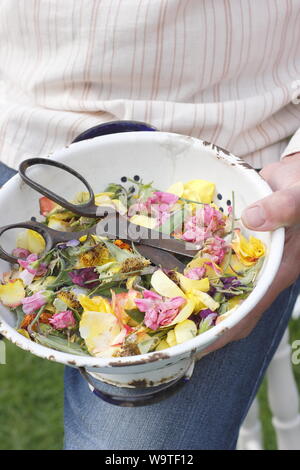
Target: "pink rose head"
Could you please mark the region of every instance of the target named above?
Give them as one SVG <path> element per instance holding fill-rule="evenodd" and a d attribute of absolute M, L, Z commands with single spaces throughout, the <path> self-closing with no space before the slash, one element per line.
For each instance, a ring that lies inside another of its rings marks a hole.
<path fill-rule="evenodd" d="M 225 221 L 223 216 L 221 212 L 217 210 L 213 207 L 206 203 L 204 206 L 196 210 L 196 214 L 187 219 L 185 223 L 183 236 L 181 237 L 186 241 L 194 243 L 201 243 L 212 236 L 215 231 L 222 229 L 225 225 Z"/>
<path fill-rule="evenodd" d="M 203 253 L 208 253 L 213 262 L 217 264 L 220 264 L 223 260 L 229 248 L 228 244 L 225 240 L 218 236 L 215 236 L 215 237 L 207 240 L 205 246 L 203 250 Z"/>
<path fill-rule="evenodd" d="M 170 193 L 157 191 L 152 194 L 145 203 L 146 207 L 147 205 L 148 214 L 150 213 L 151 216 L 156 219 L 158 226 L 164 223 L 170 216 L 170 212 L 175 203 L 178 201 L 178 196 Z"/>
<path fill-rule="evenodd" d="M 129 207 L 128 212 L 128 216 L 131 217 L 137 214 L 141 214 L 146 215 L 148 214 L 148 207 L 146 203 L 141 202 L 137 202 Z"/>
<path fill-rule="evenodd" d="M 175 204 L 178 200 L 178 196 L 175 195 L 167 192 L 157 191 L 153 193 L 153 194 L 148 200 L 153 204 L 166 204 L 167 206 Z"/>
<path fill-rule="evenodd" d="M 72 328 L 76 326 L 76 321 L 73 315 L 72 311 L 68 310 L 54 314 L 50 319 L 49 322 L 53 328 L 57 329 Z"/>
<path fill-rule="evenodd" d="M 179 309 L 186 301 L 183 297 L 176 297 L 169 299 L 164 299 L 160 296 L 152 291 L 143 291 L 144 297 L 143 299 L 135 299 L 135 303 L 140 311 L 145 313 L 144 322 L 146 326 L 154 330 L 155 330 L 161 326 L 167 325 L 178 315 Z"/>
<path fill-rule="evenodd" d="M 212 233 L 224 227 L 225 223 L 225 221 L 223 215 L 220 211 L 209 205 L 204 205 L 204 224 L 209 230 Z"/>

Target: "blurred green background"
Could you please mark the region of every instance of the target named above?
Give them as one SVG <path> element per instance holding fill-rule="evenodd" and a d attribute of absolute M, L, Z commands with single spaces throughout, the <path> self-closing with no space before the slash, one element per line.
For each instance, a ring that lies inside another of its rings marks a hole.
<path fill-rule="evenodd" d="M 62 449 L 63 445 L 63 366 L 59 364 L 40 359 L 22 350 L 7 342 L 7 365 L 0 365 L 0 450 L 49 450 Z M 276 449 L 276 440 L 266 396 L 266 383 L 264 382 L 260 390 L 259 395 L 265 449 Z M 300 339 L 300 320 L 291 320 L 290 325 L 290 340 Z M 294 366 L 295 377 L 300 391 L 300 366 Z"/>

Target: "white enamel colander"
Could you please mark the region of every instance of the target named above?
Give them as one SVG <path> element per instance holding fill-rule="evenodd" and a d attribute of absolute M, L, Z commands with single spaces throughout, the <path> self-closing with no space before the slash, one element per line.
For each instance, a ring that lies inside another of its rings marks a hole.
<path fill-rule="evenodd" d="M 84 176 L 96 193 L 102 190 L 111 182 L 123 182 L 127 178 L 139 177 L 145 182 L 153 181 L 154 187 L 164 190 L 177 181 L 186 181 L 199 178 L 215 182 L 217 190 L 214 202 L 226 212 L 234 191 L 236 217 L 240 217 L 242 210 L 247 206 L 271 193 L 271 189 L 255 170 L 243 161 L 215 145 L 193 138 L 177 134 L 156 131 L 152 128 L 142 123 L 127 121 L 119 121 L 98 126 L 83 133 L 71 145 L 52 154 L 50 158 L 67 164 Z M 136 356 L 112 358 L 100 358 L 68 354 L 44 347 L 27 339 L 14 329 L 15 318 L 8 308 L 0 305 L 0 333 L 19 347 L 43 358 L 78 368 L 96 394 L 110 403 L 126 406 L 142 405 L 160 400 L 168 394 L 173 393 L 191 377 L 195 358 L 201 356 L 201 352 L 244 318 L 264 296 L 275 276 L 282 256 L 284 241 L 284 229 L 278 229 L 273 232 L 251 232 L 263 241 L 267 248 L 265 260 L 254 289 L 248 297 L 230 316 L 208 331 L 182 344 L 160 351 Z M 20 176 L 16 175 L 2 187 L 0 194 L 0 226 L 15 223 L 38 215 L 38 194 L 21 181 Z M 41 169 L 37 175 L 40 183 L 46 185 L 52 182 L 65 199 L 72 198 L 79 189 L 64 179 L 62 174 L 49 174 Z M 119 398 L 103 392 L 93 384 L 93 378 L 120 387 L 146 388 L 151 386 L 151 391 L 147 394 Z M 7 262 L 0 260 L 0 273 L 10 269 Z"/>

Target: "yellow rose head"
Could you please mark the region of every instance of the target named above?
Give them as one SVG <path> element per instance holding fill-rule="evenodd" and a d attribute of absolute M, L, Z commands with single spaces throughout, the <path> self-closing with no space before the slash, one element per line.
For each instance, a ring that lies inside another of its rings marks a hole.
<path fill-rule="evenodd" d="M 121 328 L 117 319 L 113 314 L 105 312 L 95 311 L 85 311 L 82 316 L 80 323 L 79 329 L 81 337 L 84 339 L 89 352 L 94 356 L 98 356 L 105 352 L 107 355 L 109 350 L 113 352 L 117 337 L 121 334 Z"/>
<path fill-rule="evenodd" d="M 241 262 L 246 266 L 250 266 L 256 263 L 258 259 L 265 255 L 265 246 L 262 241 L 250 235 L 249 240 L 248 240 L 242 235 L 240 229 L 235 229 L 235 237 L 231 244 L 232 248 Z"/>

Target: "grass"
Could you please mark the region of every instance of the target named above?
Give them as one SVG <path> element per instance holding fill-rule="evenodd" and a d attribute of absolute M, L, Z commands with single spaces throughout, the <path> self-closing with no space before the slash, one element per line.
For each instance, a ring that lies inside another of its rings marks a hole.
<path fill-rule="evenodd" d="M 48 362 L 18 348 L 10 343 L 6 342 L 6 365 L 0 365 L 0 414 L 1 418 L 0 425 L 0 449 L 15 450 L 53 450 L 62 448 L 63 432 L 63 365 Z"/>
<path fill-rule="evenodd" d="M 48 362 L 19 349 L 10 343 L 6 343 L 7 349 L 6 359 L 7 365 L 0 366 L 0 414 L 1 418 L 0 425 L 0 450 L 50 450 L 61 449 L 63 445 L 63 365 Z M 264 448 L 269 450 L 276 449 L 276 437 L 271 422 L 271 415 L 267 401 L 266 386 L 264 381 L 259 393 L 264 442 Z M 290 325 L 291 340 L 300 339 L 300 321 L 293 320 Z M 300 366 L 294 366 L 295 377 L 300 391 Z"/>

